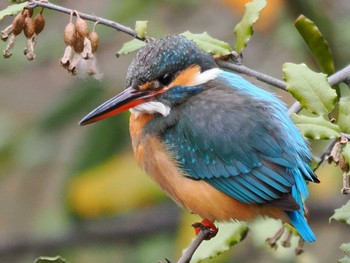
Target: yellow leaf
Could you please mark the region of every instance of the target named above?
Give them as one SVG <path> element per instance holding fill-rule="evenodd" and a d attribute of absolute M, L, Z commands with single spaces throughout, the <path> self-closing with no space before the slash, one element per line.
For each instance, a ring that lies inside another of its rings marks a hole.
<path fill-rule="evenodd" d="M 89 218 L 126 212 L 136 208 L 144 207 L 164 199 L 164 195 L 156 185 L 142 170 L 138 168 L 134 158 L 130 152 L 126 154 L 114 157 L 105 163 L 70 179 L 67 183 L 67 197 L 70 210 L 77 215 L 84 218 Z"/>

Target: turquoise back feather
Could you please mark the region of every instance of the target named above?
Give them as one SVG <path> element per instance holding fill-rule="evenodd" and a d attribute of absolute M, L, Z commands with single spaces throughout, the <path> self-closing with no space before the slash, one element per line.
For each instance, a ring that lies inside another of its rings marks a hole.
<path fill-rule="evenodd" d="M 308 225 L 304 216 L 303 199 L 309 196 L 305 180 L 318 181 L 309 164 L 311 154 L 307 145 L 295 126 L 288 117 L 286 108 L 283 103 L 270 93 L 256 87 L 238 75 L 223 71 L 218 78 L 204 85 L 202 92 L 187 99 L 184 103 L 174 106 L 172 110 L 181 116 L 176 124 L 166 130 L 162 136 L 163 141 L 180 166 L 190 178 L 197 180 L 203 180 L 223 192 L 244 203 L 255 204 L 269 204 L 285 210 L 290 218 L 291 222 L 305 240 L 309 242 L 315 241 L 315 237 Z M 294 198 L 286 198 L 290 194 Z"/>

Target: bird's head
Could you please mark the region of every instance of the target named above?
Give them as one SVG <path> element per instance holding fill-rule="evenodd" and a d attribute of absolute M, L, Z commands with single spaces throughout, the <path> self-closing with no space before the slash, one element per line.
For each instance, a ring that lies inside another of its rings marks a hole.
<path fill-rule="evenodd" d="M 150 42 L 139 51 L 129 67 L 126 82 L 126 89 L 122 92 L 104 103 L 91 112 L 81 120 L 80 124 L 85 125 L 117 114 L 129 109 L 133 113 L 137 116 L 144 113 L 152 114 L 158 113 L 166 117 L 171 110 L 172 106 L 184 101 L 189 97 L 200 92 L 203 88 L 203 84 L 211 80 L 216 78 L 220 71 L 211 56 L 198 49 L 193 42 L 182 36 L 176 35 L 172 35 Z"/>

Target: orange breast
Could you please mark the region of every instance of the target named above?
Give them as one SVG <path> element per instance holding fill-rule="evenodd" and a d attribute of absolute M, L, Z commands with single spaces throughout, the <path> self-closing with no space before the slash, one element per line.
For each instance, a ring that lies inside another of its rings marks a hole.
<path fill-rule="evenodd" d="M 247 221 L 253 219 L 258 216 L 268 216 L 274 218 L 281 219 L 285 222 L 289 222 L 285 212 L 277 208 L 263 205 L 251 205 L 240 202 L 233 198 L 223 193 L 201 180 L 193 180 L 185 176 L 184 172 L 180 170 L 165 148 L 160 139 L 150 135 L 141 136 L 144 125 L 154 116 L 150 115 L 140 115 L 137 119 L 131 114 L 130 123 L 130 130 L 133 148 L 135 157 L 138 163 L 149 175 L 174 201 L 192 212 L 210 220 L 227 221 L 234 219 Z"/>

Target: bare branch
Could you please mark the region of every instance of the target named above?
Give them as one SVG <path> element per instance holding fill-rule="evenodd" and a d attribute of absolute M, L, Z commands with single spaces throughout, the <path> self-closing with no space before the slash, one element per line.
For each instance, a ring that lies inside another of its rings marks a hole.
<path fill-rule="evenodd" d="M 248 75 L 254 77 L 259 80 L 280 89 L 285 90 L 286 90 L 286 83 L 283 81 L 262 73 L 251 69 L 245 66 L 232 63 L 220 60 L 216 60 L 216 62 L 220 67 L 228 69 L 239 73 Z"/>
<path fill-rule="evenodd" d="M 211 230 L 209 229 L 202 229 L 198 234 L 195 239 L 194 238 L 190 245 L 186 250 L 181 257 L 177 262 L 178 263 L 189 263 L 193 255 L 202 242 L 206 239 L 211 232 Z"/>
<path fill-rule="evenodd" d="M 134 38 L 144 41 L 145 39 L 138 36 L 136 31 L 130 28 L 120 24 L 114 21 L 110 20 L 94 15 L 90 15 L 85 13 L 79 12 L 79 16 L 83 19 L 95 22 L 99 22 L 98 23 L 117 30 L 118 31 L 125 33 L 133 37 Z M 74 10 L 57 5 L 53 4 L 49 2 L 45 2 L 38 0 L 28 0 L 28 4 L 27 8 L 44 7 L 48 9 L 54 10 L 58 12 L 69 14 L 69 15 L 73 13 L 76 10 Z M 76 16 L 76 13 L 72 14 Z"/>
<path fill-rule="evenodd" d="M 343 82 L 346 82 L 350 80 L 350 65 L 347 65 L 346 67 L 340 70 L 329 77 L 328 80 L 329 84 L 332 86 L 339 84 Z"/>
<path fill-rule="evenodd" d="M 316 166 L 313 170 L 315 171 L 320 167 L 323 162 L 325 162 L 331 153 L 332 150 L 337 140 L 338 139 L 332 139 L 325 149 L 320 157 L 320 161 L 318 162 Z"/>

